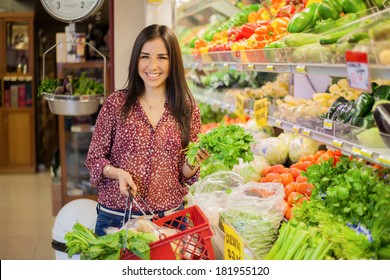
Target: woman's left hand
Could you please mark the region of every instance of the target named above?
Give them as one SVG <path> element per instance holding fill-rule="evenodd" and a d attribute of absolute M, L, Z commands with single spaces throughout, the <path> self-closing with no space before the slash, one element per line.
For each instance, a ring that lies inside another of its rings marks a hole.
<path fill-rule="evenodd" d="M 202 148 L 203 149 L 199 149 L 196 156 L 196 161 L 197 159 L 198 164 L 200 164 L 206 160 L 210 155 L 208 151 L 206 149 Z"/>

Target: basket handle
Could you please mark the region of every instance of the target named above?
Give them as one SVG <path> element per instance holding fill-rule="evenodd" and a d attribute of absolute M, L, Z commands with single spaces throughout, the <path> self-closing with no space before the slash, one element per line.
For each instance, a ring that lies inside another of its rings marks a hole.
<path fill-rule="evenodd" d="M 103 90 L 104 100 L 106 97 L 106 70 L 107 60 L 104 54 L 102 53 L 98 50 L 91 44 L 87 42 L 83 43 L 79 43 L 81 44 L 84 44 L 89 46 L 90 47 L 103 58 Z M 46 54 L 56 47 L 61 44 L 67 43 L 76 44 L 76 43 L 79 44 L 74 40 L 70 40 L 72 41 L 60 41 L 55 44 L 48 49 L 43 53 L 42 64 L 43 69 L 42 70 L 42 81 L 44 81 L 45 77 L 45 58 Z"/>

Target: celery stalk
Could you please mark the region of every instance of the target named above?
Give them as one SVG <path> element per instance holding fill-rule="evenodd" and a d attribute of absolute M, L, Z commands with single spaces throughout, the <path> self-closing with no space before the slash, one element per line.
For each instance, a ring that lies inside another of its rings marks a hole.
<path fill-rule="evenodd" d="M 295 227 L 289 226 L 289 231 L 287 236 L 285 237 L 280 249 L 275 256 L 274 259 L 279 260 L 283 260 L 286 254 L 294 239 L 293 237 L 296 234 L 297 230 Z"/>
<path fill-rule="evenodd" d="M 264 259 L 266 260 L 270 260 L 275 259 L 275 257 L 278 252 L 285 241 L 286 238 L 289 233 L 291 227 L 287 224 L 289 223 L 283 223 L 279 231 L 279 236 L 272 247 L 268 254 L 266 255 Z"/>
<path fill-rule="evenodd" d="M 298 249 L 299 247 L 304 245 L 308 238 L 308 236 L 307 231 L 303 230 L 301 230 L 297 228 L 296 233 L 294 236 L 292 244 L 287 251 L 286 256 L 285 254 L 284 260 L 291 260 L 294 255 Z"/>
<path fill-rule="evenodd" d="M 302 245 L 294 255 L 293 258 L 293 260 L 302 260 L 307 250 L 308 244 L 307 242 Z"/>

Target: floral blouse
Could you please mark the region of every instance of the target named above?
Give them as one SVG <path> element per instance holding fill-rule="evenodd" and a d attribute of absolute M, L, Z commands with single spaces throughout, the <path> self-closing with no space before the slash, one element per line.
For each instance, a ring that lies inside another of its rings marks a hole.
<path fill-rule="evenodd" d="M 121 110 L 124 104 L 126 95 L 126 91 L 117 91 L 110 95 L 105 101 L 98 116 L 85 163 L 90 173 L 91 184 L 98 187 L 98 203 L 112 209 L 123 210 L 129 207 L 127 197 L 120 193 L 118 180 L 107 179 L 103 175 L 103 168 L 109 164 L 115 167 L 124 169 L 130 173 L 137 187 L 137 196 L 141 196 L 152 211 L 163 211 L 173 209 L 180 205 L 188 192 L 188 188 L 185 184 L 192 185 L 199 177 L 199 170 L 189 179 L 185 178 L 181 171 L 186 159 L 181 146 L 180 130 L 170 112 L 169 104 L 165 102 L 165 110 L 156 127 L 152 126 L 139 102 L 132 108 L 125 122 L 121 118 Z M 201 127 L 200 110 L 196 105 L 191 122 L 191 136 L 190 141 L 196 141 Z M 142 210 L 149 211 L 140 199 L 136 199 Z M 139 211 L 137 206 L 133 204 L 132 211 Z"/>

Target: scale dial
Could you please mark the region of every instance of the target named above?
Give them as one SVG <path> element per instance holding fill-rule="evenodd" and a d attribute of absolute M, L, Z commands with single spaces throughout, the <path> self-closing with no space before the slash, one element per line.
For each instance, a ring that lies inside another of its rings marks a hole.
<path fill-rule="evenodd" d="M 41 0 L 41 4 L 50 15 L 54 18 L 60 21 L 69 23 L 72 22 L 76 22 L 81 21 L 87 18 L 92 15 L 100 8 L 104 1 L 105 0 L 86 0 L 82 1 L 78 0 Z"/>

